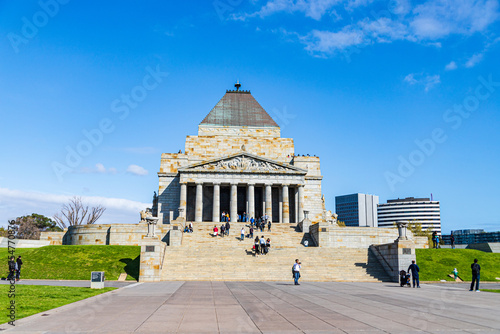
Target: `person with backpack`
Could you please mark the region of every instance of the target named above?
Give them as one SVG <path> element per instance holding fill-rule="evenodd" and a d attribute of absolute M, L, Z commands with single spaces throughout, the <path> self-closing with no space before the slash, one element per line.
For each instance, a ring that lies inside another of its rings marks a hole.
<path fill-rule="evenodd" d="M 481 268 L 479 264 L 477 259 L 474 259 L 474 261 L 472 265 L 471 263 L 472 276 L 472 280 L 469 291 L 473 291 L 474 287 L 474 282 L 475 284 L 475 288 L 476 292 L 480 292 L 479 288 L 480 274 L 480 270 Z"/>
<path fill-rule="evenodd" d="M 8 262 L 8 266 L 9 272 L 7 279 L 8 281 L 13 280 L 15 277 L 16 272 L 16 268 L 17 264 L 14 257 L 12 256 L 11 256 Z"/>

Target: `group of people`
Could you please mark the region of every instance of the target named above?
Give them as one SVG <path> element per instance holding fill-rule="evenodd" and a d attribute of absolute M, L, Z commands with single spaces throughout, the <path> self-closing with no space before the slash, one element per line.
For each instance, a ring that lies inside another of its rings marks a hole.
<path fill-rule="evenodd" d="M 471 265 L 472 279 L 469 291 L 474 291 L 479 292 L 480 270 L 482 269 L 478 263 L 478 259 L 474 259 L 473 263 Z M 420 288 L 419 281 L 419 270 L 420 270 L 418 266 L 413 259 L 411 264 L 408 269 L 408 273 L 411 273 L 412 278 L 413 288 Z M 456 268 L 454 269 L 455 279 L 458 275 L 458 272 Z"/>
<path fill-rule="evenodd" d="M 265 239 L 264 235 L 260 237 L 260 239 L 257 235 L 254 240 L 253 250 L 255 256 L 259 256 L 259 254 L 263 255 L 267 255 L 271 246 L 271 242 L 270 238 Z"/>
<path fill-rule="evenodd" d="M 223 222 L 219 229 L 216 224 L 215 226 L 214 224 L 213 232 L 213 236 L 215 237 L 220 235 L 220 236 L 224 237 L 225 235 L 229 236 L 230 226 L 231 228 L 229 221 L 224 222 L 226 223 Z"/>
<path fill-rule="evenodd" d="M 243 214 L 238 214 L 237 221 L 240 222 L 245 222 L 249 221 L 248 213 L 247 215 L 245 211 Z M 222 212 L 221 215 L 221 222 L 230 222 L 231 220 L 230 214 L 227 212 Z M 253 219 L 253 217 L 252 217 L 249 219 Z"/>
<path fill-rule="evenodd" d="M 8 262 L 9 273 L 7 279 L 8 280 L 14 280 L 18 281 L 20 280 L 21 268 L 23 263 L 20 255 L 17 259 L 16 261 L 14 256 L 11 256 Z"/>
<path fill-rule="evenodd" d="M 435 230 L 432 234 L 433 248 L 440 248 L 440 240 L 439 236 Z"/>
<path fill-rule="evenodd" d="M 193 231 L 193 224 L 191 221 L 188 226 L 187 224 L 184 228 L 184 231 L 182 232 L 187 233 L 193 233 L 194 229 Z"/>

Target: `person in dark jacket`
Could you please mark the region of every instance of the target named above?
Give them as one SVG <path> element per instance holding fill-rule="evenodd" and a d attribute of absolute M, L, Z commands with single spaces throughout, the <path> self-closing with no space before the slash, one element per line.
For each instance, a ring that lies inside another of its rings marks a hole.
<path fill-rule="evenodd" d="M 14 257 L 13 256 L 9 259 L 8 264 L 9 273 L 7 279 L 7 280 L 11 281 L 10 280 L 14 279 L 16 272 L 16 262 Z"/>
<path fill-rule="evenodd" d="M 479 261 L 476 259 L 475 258 L 473 264 L 471 264 L 472 276 L 472 280 L 469 291 L 473 291 L 474 285 L 475 282 L 475 288 L 476 292 L 480 292 L 479 288 L 480 274 L 480 270 L 481 268 L 479 264 L 477 262 Z"/>
<path fill-rule="evenodd" d="M 419 283 L 419 268 L 417 264 L 416 266 L 415 260 L 412 260 L 412 264 L 409 266 L 408 271 L 409 272 L 411 272 L 412 276 L 413 288 L 418 287 L 416 288 L 420 288 Z"/>
<path fill-rule="evenodd" d="M 19 256 L 16 261 L 17 265 L 16 279 L 18 282 L 20 279 L 21 267 L 23 263 L 21 259 L 21 256 Z"/>

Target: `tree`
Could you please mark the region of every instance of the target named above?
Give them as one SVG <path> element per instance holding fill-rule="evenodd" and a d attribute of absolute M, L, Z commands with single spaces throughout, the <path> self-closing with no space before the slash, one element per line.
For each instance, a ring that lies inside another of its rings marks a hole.
<path fill-rule="evenodd" d="M 17 217 L 14 221 L 15 231 L 16 229 L 15 237 L 19 239 L 27 239 L 36 240 L 40 239 L 40 233 L 46 231 L 63 231 L 56 224 L 53 220 L 49 218 L 38 214 L 34 213 L 28 216 Z"/>
<path fill-rule="evenodd" d="M 408 225 L 408 229 L 412 232 L 414 236 L 423 236 L 428 238 L 429 245 L 433 244 L 432 243 L 432 237 L 431 232 L 427 230 L 423 230 L 422 225 L 423 224 L 419 222 L 416 220 L 412 220 Z"/>
<path fill-rule="evenodd" d="M 346 227 L 345 222 L 341 221 L 338 221 L 337 224 L 339 227 Z"/>
<path fill-rule="evenodd" d="M 106 209 L 103 206 L 99 205 L 98 206 L 89 208 L 89 206 L 83 203 L 81 197 L 77 197 L 75 196 L 69 200 L 69 203 L 63 205 L 62 210 L 54 215 L 54 219 L 59 227 L 63 228 L 67 228 L 69 226 L 85 225 L 94 224 L 102 215 Z"/>

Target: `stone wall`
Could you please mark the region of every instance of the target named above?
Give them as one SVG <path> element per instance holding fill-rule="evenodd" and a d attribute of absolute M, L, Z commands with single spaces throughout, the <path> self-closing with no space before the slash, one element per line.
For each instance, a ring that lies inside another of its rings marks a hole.
<path fill-rule="evenodd" d="M 394 242 L 380 245 L 373 245 L 369 248 L 375 255 L 389 276 L 391 277 L 392 281 L 396 282 L 400 281 L 399 276 L 399 272 L 403 270 L 407 271 L 413 260 L 416 260 L 415 247 L 415 243 L 411 240 L 395 240 Z"/>
<path fill-rule="evenodd" d="M 175 174 L 170 174 L 159 175 L 158 217 L 159 219 L 158 224 L 166 224 L 170 223 L 170 211 L 173 211 L 173 219 L 177 218 L 179 213 L 178 210 L 180 202 L 180 191 L 179 176 Z"/>
<path fill-rule="evenodd" d="M 42 232 L 40 235 L 40 239 L 41 241 L 45 241 L 49 243 L 49 245 L 62 245 L 63 243 L 63 238 L 67 231 L 65 228 L 64 232 Z"/>
<path fill-rule="evenodd" d="M 290 163 L 294 150 L 293 138 L 271 138 L 249 137 L 237 137 L 215 136 L 207 137 L 187 136 L 185 152 L 188 154 L 190 164 L 220 157 L 232 155 L 242 151 L 243 144 L 247 152 L 284 163 Z"/>
<path fill-rule="evenodd" d="M 10 239 L 10 241 L 12 241 L 15 243 L 9 243 L 9 240 L 7 237 L 0 237 L 0 247 L 2 248 L 6 248 L 10 246 L 12 247 L 19 248 L 37 248 L 45 246 L 50 245 L 50 242 L 46 240 L 40 240 L 18 239 Z"/>
<path fill-rule="evenodd" d="M 316 244 L 321 247 L 340 248 L 367 248 L 371 245 L 387 244 L 393 242 L 399 237 L 397 229 L 392 229 L 368 227 L 340 227 L 326 223 L 318 223 L 310 226 L 310 234 Z M 408 237 L 414 241 L 416 248 L 428 248 L 427 239 L 426 237 L 414 237 L 409 230 L 407 233 Z"/>

